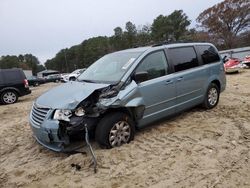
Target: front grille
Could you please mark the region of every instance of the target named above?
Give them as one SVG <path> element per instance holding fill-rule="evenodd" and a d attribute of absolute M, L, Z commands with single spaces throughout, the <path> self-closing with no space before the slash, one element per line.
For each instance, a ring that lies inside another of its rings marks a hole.
<path fill-rule="evenodd" d="M 38 126 L 40 126 L 42 122 L 43 122 L 49 111 L 49 108 L 39 107 L 35 104 L 33 104 L 32 110 L 32 114 L 31 116 L 33 123 L 37 125 Z"/>

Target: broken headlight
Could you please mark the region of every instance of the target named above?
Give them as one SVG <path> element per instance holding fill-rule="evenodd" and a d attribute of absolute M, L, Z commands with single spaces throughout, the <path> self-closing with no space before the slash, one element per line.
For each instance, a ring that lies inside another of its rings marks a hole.
<path fill-rule="evenodd" d="M 61 109 L 63 110 L 56 110 L 54 114 L 54 119 L 66 121 L 70 121 L 69 117 L 73 116 L 72 115 L 72 114 L 71 110 L 65 110 Z"/>
<path fill-rule="evenodd" d="M 85 115 L 85 111 L 82 107 L 78 107 L 75 111 L 75 115 L 81 117 L 79 116 L 84 116 Z"/>

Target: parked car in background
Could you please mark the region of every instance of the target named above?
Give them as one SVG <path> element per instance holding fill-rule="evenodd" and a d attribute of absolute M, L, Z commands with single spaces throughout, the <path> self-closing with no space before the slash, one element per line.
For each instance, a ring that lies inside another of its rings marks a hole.
<path fill-rule="evenodd" d="M 29 76 L 31 77 L 27 77 L 28 82 L 30 86 L 34 86 L 34 87 L 45 83 L 45 79 L 43 78 L 39 78 L 36 76 Z"/>
<path fill-rule="evenodd" d="M 63 82 L 64 77 L 70 74 L 66 73 L 61 73 L 60 76 L 60 81 Z"/>
<path fill-rule="evenodd" d="M 63 84 L 48 91 L 39 97 L 34 103 L 30 115 L 30 123 L 35 139 L 45 147 L 55 151 L 71 151 L 79 148 L 75 141 L 83 138 L 84 133 L 92 132 L 100 146 L 106 148 L 113 148 L 128 143 L 133 139 L 136 128 L 142 128 L 153 122 L 172 115 L 200 104 L 206 109 L 214 108 L 219 102 L 220 93 L 225 90 L 226 84 L 226 79 L 222 60 L 217 50 L 214 45 L 207 43 L 181 43 L 177 44 L 163 44 L 147 47 L 129 49 L 113 53 L 106 55 L 94 63 L 77 78 L 78 82 L 70 82 Z M 85 137 L 87 144 L 88 137 Z"/>
<path fill-rule="evenodd" d="M 62 82 L 75 81 L 80 74 L 82 73 L 87 69 L 85 68 L 83 69 L 78 69 L 69 74 L 62 76 L 61 80 Z"/>
<path fill-rule="evenodd" d="M 15 69 L 0 69 L 0 99 L 1 103 L 6 104 L 10 104 L 15 103 L 18 99 L 20 97 L 31 93 L 31 90 L 29 89 L 29 85 L 24 73 L 21 69 L 13 68 Z"/>
<path fill-rule="evenodd" d="M 60 74 L 52 74 L 54 75 L 49 75 L 45 77 L 43 78 L 45 78 L 45 82 L 59 82 L 61 78 Z"/>

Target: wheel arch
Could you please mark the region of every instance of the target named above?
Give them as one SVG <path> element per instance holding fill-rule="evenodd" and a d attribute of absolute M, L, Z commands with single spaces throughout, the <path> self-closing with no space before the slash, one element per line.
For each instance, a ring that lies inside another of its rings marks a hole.
<path fill-rule="evenodd" d="M 104 115 L 116 112 L 121 112 L 126 114 L 130 116 L 135 123 L 137 123 L 138 120 L 142 118 L 145 107 L 143 106 L 139 106 L 137 107 L 123 107 L 111 108 L 107 109 L 105 113 L 101 116 L 106 116 Z"/>
<path fill-rule="evenodd" d="M 216 84 L 220 92 L 221 90 L 221 84 L 219 80 L 218 79 L 214 79 L 216 80 L 211 81 L 211 83 Z"/>
<path fill-rule="evenodd" d="M 1 94 L 6 91 L 12 91 L 16 92 L 19 97 L 20 95 L 20 91 L 17 89 L 13 87 L 5 87 L 7 88 L 3 88 L 0 92 L 0 94 Z"/>

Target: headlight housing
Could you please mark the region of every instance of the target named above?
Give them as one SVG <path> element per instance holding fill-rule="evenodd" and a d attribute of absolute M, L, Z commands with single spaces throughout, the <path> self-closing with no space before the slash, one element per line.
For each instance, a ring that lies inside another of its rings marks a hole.
<path fill-rule="evenodd" d="M 69 123 L 70 119 L 68 118 L 72 116 L 72 114 L 71 110 L 59 109 L 61 110 L 56 110 L 54 114 L 54 117 L 52 118 L 59 120 L 68 121 Z"/>
<path fill-rule="evenodd" d="M 85 115 L 85 111 L 82 107 L 78 107 L 75 111 L 75 115 L 80 117 Z"/>

